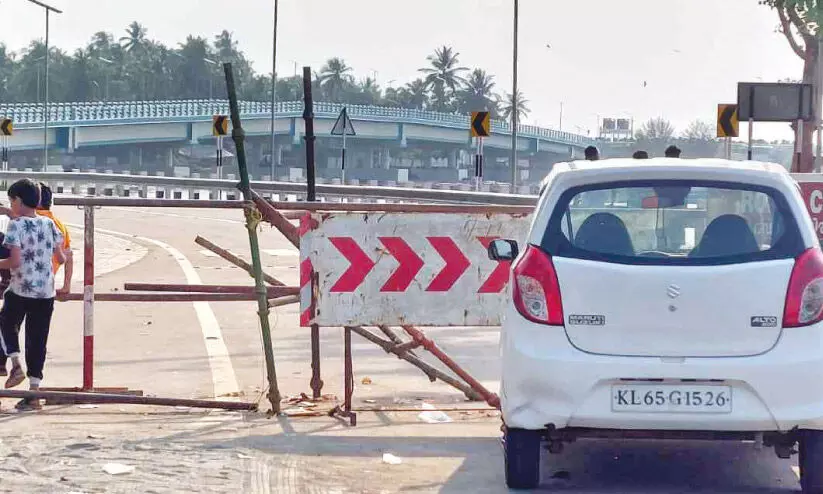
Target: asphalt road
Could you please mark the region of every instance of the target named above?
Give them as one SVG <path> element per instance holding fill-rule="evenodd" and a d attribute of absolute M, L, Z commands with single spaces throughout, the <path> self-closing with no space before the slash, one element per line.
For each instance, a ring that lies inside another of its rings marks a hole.
<path fill-rule="evenodd" d="M 265 457 L 266 479 L 248 492 L 504 492 L 498 418 L 455 411 L 453 424 L 438 425 L 422 424 L 414 414 L 361 414 L 360 425 L 352 430 L 328 418 L 252 421 L 241 443 Z M 205 398 L 228 393 L 257 400 L 266 383 L 255 303 L 100 303 L 95 307 L 96 385 L 140 389 L 157 396 Z M 634 493 L 718 492 L 760 493 L 799 492 L 793 461 L 778 460 L 771 450 L 756 450 L 751 444 L 582 441 L 569 446 L 564 456 L 547 456 L 542 489 L 581 493 L 609 492 Z M 100 263 L 116 268 L 119 248 L 125 256 L 146 253 L 138 261 L 97 278 L 97 291 L 122 290 L 124 282 L 192 283 L 196 279 L 205 284 L 252 284 L 249 275 L 206 252 L 193 241 L 198 234 L 248 259 L 248 240 L 240 211 L 107 208 L 96 211 Z M 432 384 L 419 371 L 355 336 L 356 404 L 370 406 L 399 404 L 414 407 L 422 398 L 441 404 L 461 404 L 461 395 L 441 383 Z M 297 306 L 278 308 L 272 318 L 278 378 L 284 396 L 309 391 L 309 340 L 307 331 L 297 326 Z M 79 386 L 81 377 L 82 320 L 80 303 L 64 303 L 57 307 L 45 377 L 49 386 Z M 496 331 L 492 329 L 454 328 L 431 330 L 427 333 L 483 383 L 496 390 L 499 368 Z M 298 284 L 297 252 L 277 231 L 263 225 L 260 232 L 264 270 L 290 285 Z M 331 328 L 322 331 L 324 393 L 342 394 L 342 332 Z M 82 210 L 65 207 L 55 211 L 67 223 L 82 225 Z M 379 460 L 385 451 L 404 459 L 400 465 L 385 465 Z M 74 229 L 75 250 L 82 248 L 82 235 Z M 79 289 L 83 268 L 77 266 L 75 286 Z"/>

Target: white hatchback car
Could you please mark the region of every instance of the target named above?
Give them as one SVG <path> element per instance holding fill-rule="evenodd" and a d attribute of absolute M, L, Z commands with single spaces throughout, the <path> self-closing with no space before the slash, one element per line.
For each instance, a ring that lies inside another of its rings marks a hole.
<path fill-rule="evenodd" d="M 501 333 L 502 371 L 501 395 L 507 484 L 512 488 L 535 488 L 540 482 L 540 449 L 544 441 L 551 453 L 561 453 L 564 444 L 579 438 L 609 437 L 755 440 L 774 448 L 780 458 L 788 458 L 798 450 L 803 492 L 823 494 L 823 254 L 796 182 L 780 165 L 719 160 L 650 159 L 556 164 L 545 183 L 524 249 L 511 240 L 496 240 L 488 251 L 495 261 L 514 260 L 511 294 Z"/>

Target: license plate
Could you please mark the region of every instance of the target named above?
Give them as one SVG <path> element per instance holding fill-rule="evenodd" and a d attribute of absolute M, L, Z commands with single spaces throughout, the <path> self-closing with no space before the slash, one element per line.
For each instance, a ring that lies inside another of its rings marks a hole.
<path fill-rule="evenodd" d="M 732 413 L 732 388 L 728 386 L 704 385 L 667 385 L 621 384 L 612 386 L 611 400 L 613 412 L 667 412 L 690 413 Z"/>

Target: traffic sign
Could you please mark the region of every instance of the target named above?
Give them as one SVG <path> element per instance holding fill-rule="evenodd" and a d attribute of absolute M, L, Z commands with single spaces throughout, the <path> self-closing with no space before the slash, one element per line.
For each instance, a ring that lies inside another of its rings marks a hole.
<path fill-rule="evenodd" d="M 217 137 L 218 136 L 224 136 L 228 134 L 228 128 L 229 120 L 228 116 L 222 115 L 214 115 L 213 118 L 213 135 Z"/>
<path fill-rule="evenodd" d="M 524 241 L 529 224 L 527 215 L 499 214 L 392 213 L 377 215 L 369 213 L 308 214 L 301 223 L 301 255 L 313 273 L 301 273 L 301 295 L 305 285 L 306 295 L 301 302 L 301 325 L 317 324 L 321 326 L 380 325 L 499 325 L 505 302 L 505 291 L 509 283 L 510 263 L 490 260 L 487 253 L 488 245 L 498 237 Z"/>
<path fill-rule="evenodd" d="M 8 118 L 2 118 L 0 121 L 0 135 L 5 136 L 13 136 L 13 123 L 12 119 Z"/>
<path fill-rule="evenodd" d="M 480 111 L 478 112 L 472 112 L 471 123 L 471 137 L 490 137 L 490 113 L 487 111 Z"/>
<path fill-rule="evenodd" d="M 719 104 L 717 112 L 717 137 L 722 138 L 739 137 L 739 131 L 738 108 L 737 104 Z"/>
<path fill-rule="evenodd" d="M 331 135 L 338 136 L 355 136 L 356 134 L 353 124 L 347 113 L 347 109 L 344 107 L 341 111 L 331 131 Z"/>

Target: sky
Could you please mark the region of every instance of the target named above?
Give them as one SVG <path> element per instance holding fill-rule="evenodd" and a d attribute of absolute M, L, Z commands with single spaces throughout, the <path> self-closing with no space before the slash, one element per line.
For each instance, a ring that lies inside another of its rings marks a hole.
<path fill-rule="evenodd" d="M 777 14 L 753 0 L 520 0 L 519 85 L 532 110 L 526 122 L 559 129 L 562 104 L 562 130 L 596 134 L 598 117 L 634 118 L 636 124 L 658 115 L 670 120 L 679 131 L 698 118 L 714 123 L 717 103 L 735 103 L 737 81 L 770 82 L 785 78 L 801 78 L 802 63 L 777 31 Z M 326 59 L 339 56 L 355 69 L 357 79 L 375 75 L 381 86 L 399 86 L 421 75 L 417 71 L 436 48 L 447 44 L 459 52 L 461 65 L 471 68 L 480 67 L 494 74 L 498 92 L 511 92 L 513 0 L 280 0 L 277 73 L 289 76 L 305 64 L 318 71 Z M 106 30 L 120 37 L 129 23 L 136 20 L 148 27 L 148 36 L 173 46 L 190 34 L 211 38 L 224 29 L 231 31 L 258 72 L 271 73 L 272 55 L 273 0 L 45 0 L 65 12 L 51 17 L 51 42 L 68 52 L 85 45 L 95 31 Z M 0 41 L 14 50 L 22 50 L 32 39 L 44 37 L 44 10 L 25 0 L 0 0 Z M 756 124 L 754 138 L 791 139 L 787 124 Z"/>

